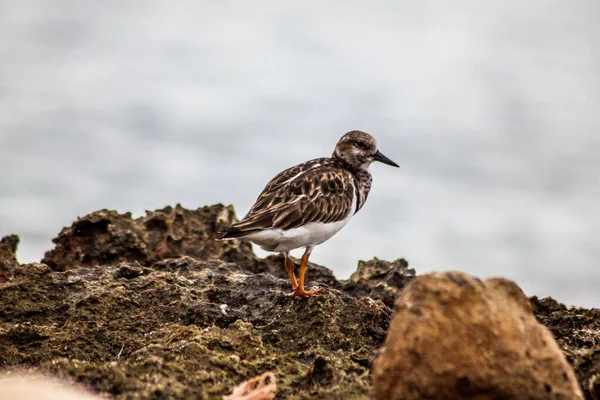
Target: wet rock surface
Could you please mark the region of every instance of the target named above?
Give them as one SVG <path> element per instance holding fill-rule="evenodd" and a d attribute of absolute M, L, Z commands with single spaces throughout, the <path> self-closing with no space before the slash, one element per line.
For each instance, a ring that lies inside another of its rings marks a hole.
<path fill-rule="evenodd" d="M 504 279 L 489 279 L 483 282 L 466 274 L 454 271 L 446 273 L 435 273 L 418 277 L 399 295 L 394 307 L 394 315 L 384 347 L 373 363 L 374 390 L 377 399 L 533 399 L 579 399 L 583 398 L 573 371 L 549 330 L 535 320 L 528 300 L 515 283 Z"/>
<path fill-rule="evenodd" d="M 19 264 L 14 256 L 19 238 L 10 235 L 0 242 L 0 365 L 3 369 L 26 368 L 84 384 L 95 392 L 121 399 L 220 398 L 240 383 L 270 371 L 277 377 L 277 398 L 321 398 L 372 399 L 370 362 L 386 338 L 395 297 L 416 276 L 403 258 L 392 262 L 375 259 L 360 263 L 356 272 L 349 281 L 338 281 L 327 268 L 309 263 L 306 286 L 325 286 L 323 293 L 309 298 L 287 298 L 291 288 L 280 255 L 259 259 L 249 244 L 237 241 L 215 241 L 216 232 L 236 219 L 232 206 L 217 205 L 190 210 L 177 206 L 151 212 L 139 218 L 105 209 L 83 217 L 61 231 L 54 241 L 56 245 L 40 263 Z M 588 399 L 600 380 L 599 311 L 567 309 L 547 299 L 533 299 L 533 307 L 539 320 L 551 329 L 577 374 Z"/>

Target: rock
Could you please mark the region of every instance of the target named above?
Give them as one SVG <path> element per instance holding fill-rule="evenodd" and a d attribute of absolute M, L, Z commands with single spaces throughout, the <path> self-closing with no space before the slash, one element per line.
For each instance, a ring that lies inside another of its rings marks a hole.
<path fill-rule="evenodd" d="M 398 259 L 392 262 L 381 260 L 375 258 L 369 261 L 359 261 L 357 271 L 351 275 L 350 280 L 344 286 L 344 290 L 359 296 L 367 296 L 374 299 L 379 299 L 389 307 L 392 307 L 397 296 L 405 286 L 415 278 L 416 274 L 414 269 L 408 268 L 408 262 L 404 259 Z"/>
<path fill-rule="evenodd" d="M 290 285 L 280 255 L 258 258 L 249 244 L 238 241 L 215 242 L 215 232 L 236 219 L 232 206 L 215 205 L 188 210 L 178 206 L 150 212 L 140 219 L 105 209 L 80 218 L 56 237 L 56 247 L 47 253 L 42 263 L 19 264 L 15 256 L 17 236 L 9 236 L 0 241 L 0 257 L 9 280 L 0 281 L 0 369 L 26 368 L 66 380 L 81 382 L 104 397 L 115 398 L 176 399 L 193 398 L 220 399 L 240 383 L 271 370 L 277 380 L 277 398 L 308 399 L 371 399 L 372 395 L 370 368 L 373 357 L 383 344 L 391 320 L 393 299 L 416 275 L 403 258 L 392 262 L 375 259 L 360 262 L 357 272 L 347 281 L 337 280 L 329 269 L 310 262 L 307 286 L 318 285 L 326 288 L 321 295 L 300 299 L 289 298 Z M 589 398 L 598 397 L 600 355 L 600 311 L 567 308 L 551 299 L 532 299 L 537 317 L 553 331 Z"/>
<path fill-rule="evenodd" d="M 290 282 L 266 272 L 254 273 L 256 269 L 279 271 L 277 257 L 261 260 L 239 243 L 231 243 L 224 247 L 198 234 L 178 239 L 178 245 L 169 244 L 174 251 L 196 255 L 149 261 L 149 256 L 157 246 L 159 236 L 152 238 L 147 228 L 126 215 L 103 211 L 80 219 L 95 234 L 76 232 L 81 223 L 62 231 L 54 251 L 50 252 L 53 268 L 39 263 L 21 265 L 10 282 L 0 283 L 0 365 L 15 367 L 27 365 L 62 378 L 85 382 L 101 393 L 120 398 L 221 398 L 240 382 L 271 370 L 277 378 L 279 398 L 317 398 L 322 392 L 349 399 L 368 399 L 370 390 L 368 370 L 371 357 L 383 342 L 391 316 L 391 310 L 331 288 L 326 289 L 321 295 L 302 299 L 288 297 Z M 313 265 L 315 277 L 342 287 L 326 269 Z M 231 248 L 241 255 L 236 262 L 230 262 Z M 199 214 L 216 215 L 218 207 Z M 191 249 L 194 236 L 199 249 Z M 77 245 L 66 246 L 69 240 Z"/>
<path fill-rule="evenodd" d="M 459 272 L 423 275 L 409 284 L 395 303 L 394 316 L 383 348 L 373 363 L 372 371 L 375 397 L 381 399 L 583 399 L 572 369 L 549 331 L 535 320 L 528 300 L 517 285 L 505 279 L 489 279 L 484 282 Z"/>
<path fill-rule="evenodd" d="M 55 249 L 48 252 L 42 262 L 59 271 L 81 267 L 94 267 L 134 261 L 147 265 L 164 259 L 188 256 L 201 260 L 207 260 L 216 258 L 231 262 L 245 262 L 249 259 L 256 259 L 249 244 L 238 241 L 215 241 L 217 231 L 237 220 L 232 206 L 218 205 L 200 208 L 196 210 L 188 210 L 178 205 L 151 212 L 147 211 L 146 216 L 134 220 L 130 213 L 121 214 L 111 210 L 101 210 L 80 218 L 70 227 L 64 228 L 53 241 L 56 245 Z"/>
<path fill-rule="evenodd" d="M 12 275 L 13 270 L 18 266 L 18 263 L 16 255 L 17 248 L 20 240 L 17 235 L 10 235 L 3 237 L 0 241 L 0 283 L 8 281 Z"/>
<path fill-rule="evenodd" d="M 591 310 L 575 307 L 568 308 L 564 305 L 551 298 L 539 299 L 535 296 L 530 299 L 537 319 L 551 330 L 570 364 L 574 366 L 577 378 L 586 395 L 586 399 L 600 399 L 600 310 L 596 309 Z"/>

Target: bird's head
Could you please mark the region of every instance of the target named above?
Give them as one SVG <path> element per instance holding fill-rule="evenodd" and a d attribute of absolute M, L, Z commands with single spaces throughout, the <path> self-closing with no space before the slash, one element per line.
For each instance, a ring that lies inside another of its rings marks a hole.
<path fill-rule="evenodd" d="M 399 165 L 382 154 L 377 148 L 377 142 L 375 138 L 364 132 L 355 130 L 349 132 L 342 136 L 336 145 L 333 155 L 333 157 L 343 160 L 347 164 L 354 168 L 367 169 L 373 161 L 378 161 L 391 166 L 399 167 Z"/>

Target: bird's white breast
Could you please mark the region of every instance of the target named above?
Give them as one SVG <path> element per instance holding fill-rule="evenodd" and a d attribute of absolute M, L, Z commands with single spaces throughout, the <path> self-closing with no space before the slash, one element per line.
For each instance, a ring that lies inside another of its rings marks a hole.
<path fill-rule="evenodd" d="M 344 220 L 328 223 L 323 223 L 311 222 L 305 225 L 287 230 L 277 229 L 268 229 L 248 235 L 244 237 L 260 246 L 265 250 L 279 252 L 287 252 L 291 250 L 304 247 L 315 246 L 326 241 L 342 229 L 349 221 L 355 213 L 357 200 L 356 191 L 353 191 L 353 199 L 349 214 Z"/>

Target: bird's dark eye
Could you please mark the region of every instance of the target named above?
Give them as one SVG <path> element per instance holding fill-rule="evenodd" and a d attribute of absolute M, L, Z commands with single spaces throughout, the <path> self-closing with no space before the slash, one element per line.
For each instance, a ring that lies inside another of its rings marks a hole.
<path fill-rule="evenodd" d="M 362 149 L 363 148 L 367 147 L 366 146 L 365 142 L 361 141 L 357 141 L 359 142 L 356 142 L 356 146 Z"/>

